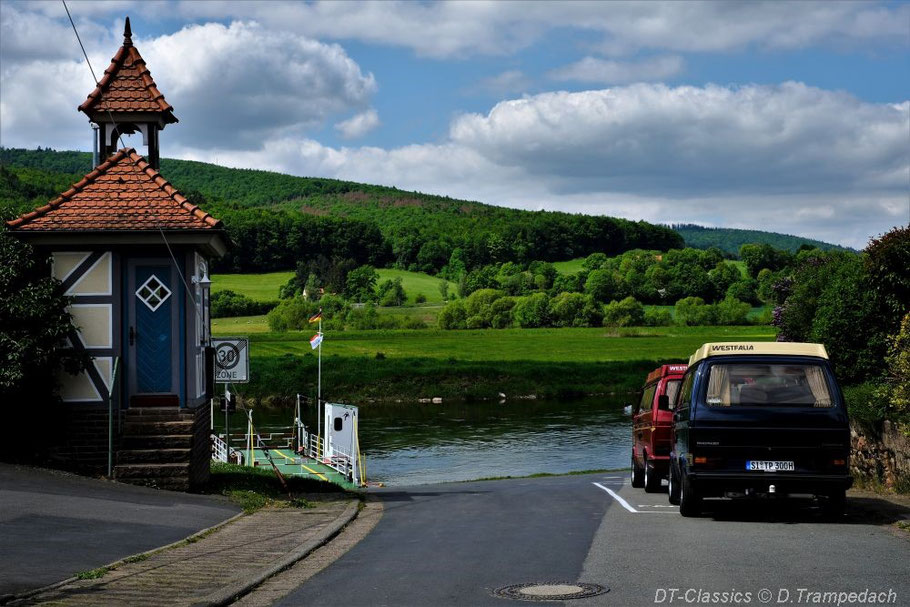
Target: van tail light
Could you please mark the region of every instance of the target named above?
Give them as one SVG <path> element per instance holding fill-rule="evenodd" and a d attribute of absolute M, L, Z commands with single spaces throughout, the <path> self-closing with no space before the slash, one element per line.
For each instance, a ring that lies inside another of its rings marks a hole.
<path fill-rule="evenodd" d="M 697 464 L 705 464 L 708 462 L 708 458 L 703 456 L 696 456 L 694 459 L 694 463 Z"/>
<path fill-rule="evenodd" d="M 846 460 L 844 459 L 834 459 L 832 462 L 834 466 L 845 466 L 846 464 Z"/>

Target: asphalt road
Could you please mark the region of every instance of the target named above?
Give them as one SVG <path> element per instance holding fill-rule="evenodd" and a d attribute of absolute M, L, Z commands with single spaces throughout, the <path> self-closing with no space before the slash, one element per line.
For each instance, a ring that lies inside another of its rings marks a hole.
<path fill-rule="evenodd" d="M 95 568 L 131 555 L 171 543 L 227 519 L 239 512 L 239 508 L 215 498 L 137 487 L 44 470 L 0 464 L 0 595 L 15 593 L 53 583 L 71 576 L 76 572 Z"/>
<path fill-rule="evenodd" d="M 848 499 L 848 514 L 840 522 L 828 522 L 810 502 L 775 504 L 716 503 L 699 519 L 682 518 L 662 494 L 648 494 L 630 487 L 621 476 L 609 474 L 448 484 L 382 491 L 385 514 L 373 532 L 336 562 L 286 597 L 280 605 L 393 605 L 398 606 L 505 605 L 509 600 L 492 596 L 492 590 L 505 585 L 548 581 L 596 583 L 610 588 L 609 592 L 593 598 L 573 600 L 568 604 L 610 606 L 720 604 L 818 604 L 811 592 L 893 592 L 891 604 L 910 605 L 910 538 L 885 522 L 907 515 L 907 508 L 883 514 L 873 498 Z"/>

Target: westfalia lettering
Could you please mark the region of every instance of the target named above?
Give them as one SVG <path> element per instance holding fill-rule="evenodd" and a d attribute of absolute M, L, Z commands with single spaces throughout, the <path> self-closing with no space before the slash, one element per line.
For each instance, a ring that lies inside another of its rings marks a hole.
<path fill-rule="evenodd" d="M 717 345 L 715 346 L 711 346 L 711 351 L 754 351 L 754 345 Z"/>

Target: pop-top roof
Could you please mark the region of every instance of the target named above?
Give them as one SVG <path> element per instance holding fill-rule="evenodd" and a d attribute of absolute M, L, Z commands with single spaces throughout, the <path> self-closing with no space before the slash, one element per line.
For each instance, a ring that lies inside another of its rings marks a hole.
<path fill-rule="evenodd" d="M 89 115 L 101 113 L 101 119 L 106 112 L 148 113 L 150 112 L 160 114 L 165 123 L 174 123 L 178 121 L 173 114 L 173 108 L 158 89 L 143 59 L 132 42 L 129 18 L 127 17 L 125 27 L 123 44 L 115 54 L 96 87 L 77 109 Z"/>
<path fill-rule="evenodd" d="M 205 230 L 221 228 L 223 223 L 190 202 L 154 169 L 133 148 L 125 148 L 118 151 L 52 202 L 7 223 L 12 231 L 29 232 L 69 232 L 187 230 Z"/>
<path fill-rule="evenodd" d="M 689 359 L 690 366 L 705 358 L 713 356 L 736 355 L 779 355 L 817 357 L 827 359 L 828 355 L 823 344 L 784 342 L 725 342 L 723 343 L 707 343 L 700 347 Z"/>
<path fill-rule="evenodd" d="M 678 363 L 676 364 L 667 364 L 657 368 L 648 375 L 645 383 L 648 384 L 663 377 L 670 375 L 681 375 L 685 373 L 687 369 L 687 365 L 682 363 Z"/>

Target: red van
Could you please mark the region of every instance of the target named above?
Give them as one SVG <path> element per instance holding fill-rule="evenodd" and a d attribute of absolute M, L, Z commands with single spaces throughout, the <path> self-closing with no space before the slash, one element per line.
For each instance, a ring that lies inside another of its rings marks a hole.
<path fill-rule="evenodd" d="M 657 368 L 648 375 L 637 403 L 632 406 L 633 428 L 633 444 L 631 460 L 631 485 L 637 488 L 643 487 L 648 493 L 660 491 L 661 479 L 668 478 L 671 441 L 672 414 L 670 407 L 675 400 L 687 368 L 687 364 L 668 364 Z"/>

